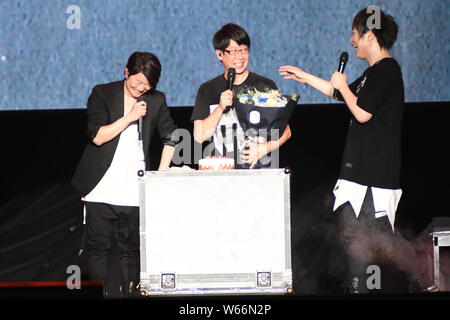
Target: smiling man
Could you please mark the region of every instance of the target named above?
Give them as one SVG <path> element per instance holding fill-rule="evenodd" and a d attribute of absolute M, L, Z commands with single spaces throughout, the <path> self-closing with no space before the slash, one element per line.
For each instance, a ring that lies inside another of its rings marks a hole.
<path fill-rule="evenodd" d="M 89 275 L 92 280 L 108 280 L 108 254 L 112 246 L 112 238 L 115 238 L 120 249 L 120 258 L 122 290 L 124 296 L 132 295 L 139 280 L 139 188 L 137 171 L 150 169 L 149 145 L 153 134 L 157 130 L 164 145 L 158 170 L 163 170 L 169 167 L 174 151 L 175 141 L 172 140 L 172 132 L 176 129 L 166 104 L 165 95 L 156 89 L 161 73 L 161 64 L 154 54 L 147 52 L 135 52 L 130 56 L 125 69 L 125 79 L 123 80 L 95 86 L 87 102 L 87 132 L 89 140 L 72 180 L 73 185 L 83 197 L 86 213 L 86 250 Z M 142 141 L 139 140 L 138 129 L 138 120 L 142 117 Z M 107 295 L 114 291 L 107 283 L 104 290 Z"/>
<path fill-rule="evenodd" d="M 357 58 L 365 60 L 368 66 L 361 76 L 348 85 L 346 73 L 334 72 L 330 81 L 315 76 L 293 66 L 281 66 L 279 70 L 285 79 L 291 79 L 311 86 L 331 98 L 335 89 L 338 90 L 337 99 L 344 101 L 351 114 L 339 177 L 334 189 L 335 201 L 333 210 L 337 212 L 341 222 L 342 231 L 340 235 L 344 248 L 350 257 L 350 270 L 355 284 L 359 282 L 358 278 L 367 276 L 366 268 L 371 264 L 385 261 L 379 257 L 389 257 L 389 252 L 398 241 L 393 239 L 396 212 L 402 193 L 400 181 L 402 124 L 404 108 L 404 85 L 400 66 L 390 51 L 396 41 L 399 28 L 393 17 L 378 9 L 379 26 L 372 26 L 370 22 L 373 18 L 371 7 L 360 10 L 353 19 L 350 42 Z M 358 289 L 367 291 L 367 287 L 363 286 Z M 351 288 L 350 292 L 356 292 L 355 288 Z"/>
<path fill-rule="evenodd" d="M 232 106 L 233 98 L 233 93 L 243 86 L 254 86 L 262 84 L 268 88 L 277 89 L 276 84 L 271 80 L 252 72 L 248 69 L 250 54 L 250 37 L 242 27 L 232 23 L 224 25 L 214 36 L 213 43 L 217 59 L 223 64 L 224 73 L 202 84 L 199 88 L 195 105 L 191 118 L 194 123 L 194 139 L 201 144 L 213 137 L 213 143 L 203 154 L 210 155 L 222 155 L 237 159 L 236 168 L 244 168 L 243 163 L 252 164 L 257 168 L 270 166 L 270 162 L 264 161 L 265 165 L 258 161 L 283 144 L 291 137 L 291 131 L 288 125 L 279 139 L 275 141 L 269 141 L 265 143 L 248 145 L 249 149 L 242 152 L 241 157 L 237 157 L 234 151 L 242 149 L 245 143 L 244 132 L 239 124 L 234 108 L 226 113 L 227 106 Z M 228 90 L 227 77 L 229 68 L 237 70 L 232 90 Z"/>

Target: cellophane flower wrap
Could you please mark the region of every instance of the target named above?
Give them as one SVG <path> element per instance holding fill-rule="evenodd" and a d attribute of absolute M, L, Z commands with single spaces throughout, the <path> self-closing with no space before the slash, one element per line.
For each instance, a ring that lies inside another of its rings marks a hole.
<path fill-rule="evenodd" d="M 240 124 L 247 135 L 255 138 L 260 136 L 267 140 L 277 140 L 283 133 L 293 112 L 299 98 L 297 94 L 290 96 L 283 95 L 276 89 L 269 88 L 263 84 L 259 84 L 254 87 L 244 86 L 235 92 L 233 104 Z M 277 133 L 277 137 L 270 137 L 275 132 Z"/>

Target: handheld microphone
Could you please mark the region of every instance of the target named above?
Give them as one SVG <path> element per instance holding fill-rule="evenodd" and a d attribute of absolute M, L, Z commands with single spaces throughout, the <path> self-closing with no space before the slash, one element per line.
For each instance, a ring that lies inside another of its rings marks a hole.
<path fill-rule="evenodd" d="M 236 72 L 235 68 L 230 68 L 228 69 L 227 78 L 227 90 L 232 90 L 232 87 L 235 79 L 236 73 Z M 224 109 L 224 113 L 228 113 L 230 110 L 231 106 L 227 106 L 225 110 Z"/>
<path fill-rule="evenodd" d="M 341 73 L 343 73 L 347 62 L 348 60 L 348 53 L 344 51 L 345 52 L 342 52 L 340 56 L 339 61 L 338 71 Z M 334 89 L 333 97 L 336 98 L 337 96 L 338 90 Z"/>
<path fill-rule="evenodd" d="M 143 117 L 140 117 L 138 120 L 138 132 L 139 140 L 142 141 L 143 139 L 143 135 L 142 131 L 143 125 Z M 142 94 L 141 96 L 137 98 L 137 102 L 143 101 L 145 100 Z"/>

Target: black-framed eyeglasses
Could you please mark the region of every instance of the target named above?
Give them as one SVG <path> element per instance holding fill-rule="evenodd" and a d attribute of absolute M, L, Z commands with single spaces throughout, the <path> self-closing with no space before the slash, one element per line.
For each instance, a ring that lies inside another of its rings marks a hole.
<path fill-rule="evenodd" d="M 235 56 L 239 54 L 240 52 L 243 55 L 247 55 L 249 53 L 249 49 L 247 48 L 243 49 L 234 49 L 230 50 L 224 49 L 223 51 L 231 55 L 231 56 Z"/>

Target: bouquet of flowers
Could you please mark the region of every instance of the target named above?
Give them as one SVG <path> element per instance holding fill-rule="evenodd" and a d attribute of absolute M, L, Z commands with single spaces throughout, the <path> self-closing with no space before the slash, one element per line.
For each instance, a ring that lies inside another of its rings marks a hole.
<path fill-rule="evenodd" d="M 247 136 L 254 138 L 261 136 L 267 140 L 271 140 L 271 135 L 275 133 L 280 137 L 283 133 L 295 107 L 299 98 L 297 94 L 290 96 L 282 95 L 278 90 L 269 88 L 264 85 L 260 84 L 256 87 L 243 87 L 235 93 L 233 106 L 234 105 L 239 122 Z"/>

